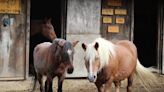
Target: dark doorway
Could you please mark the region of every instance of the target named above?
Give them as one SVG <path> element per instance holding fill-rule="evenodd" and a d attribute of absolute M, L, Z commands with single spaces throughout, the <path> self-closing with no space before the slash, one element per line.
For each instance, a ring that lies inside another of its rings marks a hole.
<path fill-rule="evenodd" d="M 157 41 L 158 27 L 157 22 L 158 24 L 157 18 L 158 14 L 157 16 L 158 6 L 157 8 L 158 1 L 156 0 L 134 0 L 134 43 L 136 44 L 138 52 L 138 56 L 141 63 L 142 64 L 146 67 L 155 66 L 157 66 Z"/>
<path fill-rule="evenodd" d="M 31 0 L 31 20 L 34 19 L 44 19 L 46 17 L 51 17 L 52 19 L 52 23 L 54 27 L 54 29 L 57 31 L 55 31 L 57 35 L 57 37 L 61 37 L 61 16 L 62 12 L 61 9 L 62 11 L 61 7 L 62 3 L 63 0 L 54 0 L 56 1 L 48 0 L 44 1 L 46 0 L 38 0 L 40 1 L 35 0 Z"/>
<path fill-rule="evenodd" d="M 61 38 L 63 36 L 63 32 L 65 27 L 64 23 L 65 25 L 66 21 L 65 23 L 66 17 L 66 2 L 67 4 L 66 0 L 38 0 L 40 1 L 36 0 L 31 0 L 31 10 L 30 8 L 31 12 L 31 20 L 42 20 L 46 18 L 50 18 L 53 20 L 51 21 L 54 28 L 56 34 L 58 38 Z M 34 73 L 33 62 L 33 50 L 36 45 L 42 42 L 50 42 L 50 40 L 49 40 L 40 34 L 38 34 L 32 37 L 30 37 L 30 53 L 29 57 L 30 55 L 29 64 L 29 73 L 30 75 Z"/>

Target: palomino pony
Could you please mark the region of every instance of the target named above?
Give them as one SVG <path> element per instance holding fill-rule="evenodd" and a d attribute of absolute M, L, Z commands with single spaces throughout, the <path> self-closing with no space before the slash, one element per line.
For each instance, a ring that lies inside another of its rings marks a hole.
<path fill-rule="evenodd" d="M 36 85 L 36 81 L 38 80 L 40 85 L 40 91 L 42 92 L 52 92 L 52 82 L 54 77 L 57 76 L 58 78 L 58 92 L 62 92 L 62 84 L 65 77 L 66 72 L 66 70 L 68 74 L 70 74 L 74 71 L 73 62 L 74 48 L 78 41 L 73 42 L 67 41 L 63 39 L 57 39 L 57 38 L 52 42 L 54 43 L 47 42 L 41 43 L 36 46 L 34 50 L 34 64 L 35 72 L 36 72 L 34 84 L 33 91 L 34 91 Z M 45 91 L 44 90 L 42 80 L 43 75 L 46 75 L 47 77 L 45 84 Z"/>
<path fill-rule="evenodd" d="M 150 90 L 149 87 L 155 83 L 156 83 L 156 76 L 148 70 L 148 69 L 141 65 L 137 57 L 137 50 L 134 44 L 131 42 L 127 40 L 122 40 L 115 43 L 113 43 L 103 38 L 97 38 L 95 41 L 87 45 L 83 43 L 82 42 L 82 47 L 84 50 L 85 51 L 85 55 L 84 60 L 85 58 L 85 63 L 88 73 L 88 78 L 90 82 L 94 82 L 97 87 L 99 92 L 111 92 L 112 84 L 113 83 L 115 84 L 116 92 L 119 92 L 119 88 L 121 85 L 121 81 L 125 79 L 128 79 L 127 92 L 132 92 L 131 88 L 132 86 L 133 80 L 135 75 L 137 75 L 146 89 Z"/>
<path fill-rule="evenodd" d="M 56 33 L 55 33 L 53 25 L 51 23 L 51 18 L 46 18 L 43 20 L 31 20 L 31 23 L 30 36 L 35 36 L 37 34 L 42 34 L 43 36 L 51 41 L 54 41 L 52 40 L 56 38 Z"/>

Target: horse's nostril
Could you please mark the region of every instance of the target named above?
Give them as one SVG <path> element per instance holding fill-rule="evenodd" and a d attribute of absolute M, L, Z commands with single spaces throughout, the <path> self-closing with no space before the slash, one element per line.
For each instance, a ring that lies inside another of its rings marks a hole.
<path fill-rule="evenodd" d="M 68 68 L 67 73 L 69 74 L 73 73 L 74 69 L 72 68 Z"/>
<path fill-rule="evenodd" d="M 94 74 L 93 78 L 95 79 L 96 77 Z"/>
<path fill-rule="evenodd" d="M 91 75 L 93 76 L 89 75 L 88 78 L 90 82 L 95 82 L 96 78 L 96 75 Z"/>

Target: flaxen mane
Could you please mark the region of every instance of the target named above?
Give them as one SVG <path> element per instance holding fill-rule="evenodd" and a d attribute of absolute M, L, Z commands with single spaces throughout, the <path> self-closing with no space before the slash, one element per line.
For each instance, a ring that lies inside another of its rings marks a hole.
<path fill-rule="evenodd" d="M 101 62 L 100 66 L 100 70 L 106 65 L 108 65 L 109 60 L 109 56 L 112 57 L 116 56 L 115 55 L 115 47 L 113 43 L 103 38 L 97 38 L 93 43 L 89 44 L 86 50 L 86 59 L 90 60 L 89 59 L 89 58 L 93 58 L 94 60 L 94 56 L 95 57 L 97 52 L 96 51 L 94 47 L 95 43 L 97 42 L 99 44 L 98 53 L 100 55 L 98 55 L 100 59 L 100 64 Z M 94 61 L 93 59 L 92 61 Z"/>

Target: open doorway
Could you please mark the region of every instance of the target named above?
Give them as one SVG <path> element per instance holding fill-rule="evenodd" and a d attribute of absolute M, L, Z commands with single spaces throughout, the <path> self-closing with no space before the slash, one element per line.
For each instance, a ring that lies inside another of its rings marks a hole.
<path fill-rule="evenodd" d="M 158 32 L 158 0 L 134 0 L 134 43 L 136 44 L 138 53 L 138 56 L 141 63 L 142 64 L 146 67 L 155 66 L 157 66 L 157 44 L 158 38 L 157 40 Z"/>
<path fill-rule="evenodd" d="M 62 18 L 65 18 L 62 16 L 67 16 L 65 15 L 66 9 L 65 11 L 66 7 L 66 0 L 54 0 L 56 1 L 50 0 L 38 0 L 40 1 L 35 0 L 31 0 L 31 10 L 30 8 L 31 14 L 30 19 L 33 20 L 44 20 L 46 18 L 51 18 L 51 22 L 54 28 L 56 34 L 58 38 L 61 38 L 63 35 L 63 31 L 65 26 L 64 24 L 63 26 L 64 22 L 63 20 L 67 20 Z M 30 47 L 29 64 L 29 74 L 32 75 L 33 75 L 34 71 L 33 62 L 33 50 L 36 45 L 43 42 L 50 42 L 50 40 L 49 40 L 40 34 L 38 34 L 32 37 L 30 37 Z"/>

